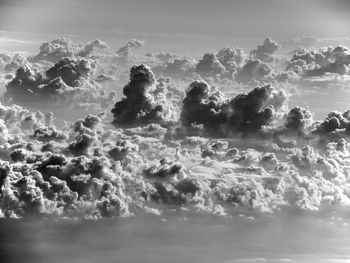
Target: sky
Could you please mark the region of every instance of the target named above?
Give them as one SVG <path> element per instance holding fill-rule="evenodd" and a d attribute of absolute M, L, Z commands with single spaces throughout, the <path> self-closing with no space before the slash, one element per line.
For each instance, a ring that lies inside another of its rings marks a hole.
<path fill-rule="evenodd" d="M 15 45 L 17 50 L 22 46 L 31 49 L 43 40 L 48 40 L 59 35 L 67 36 L 73 39 L 85 41 L 98 37 L 108 42 L 112 47 L 119 46 L 130 38 L 137 38 L 145 40 L 149 50 L 160 50 L 187 53 L 201 52 L 219 48 L 225 45 L 234 45 L 249 48 L 254 46 L 267 36 L 279 40 L 291 39 L 302 36 L 311 36 L 333 38 L 350 37 L 350 2 L 345 0 L 309 0 L 305 1 L 273 0 L 180 0 L 173 1 L 163 0 L 73 0 L 48 1 L 44 0 L 0 0 L 0 34 L 3 42 L 1 46 L 9 45 Z"/>

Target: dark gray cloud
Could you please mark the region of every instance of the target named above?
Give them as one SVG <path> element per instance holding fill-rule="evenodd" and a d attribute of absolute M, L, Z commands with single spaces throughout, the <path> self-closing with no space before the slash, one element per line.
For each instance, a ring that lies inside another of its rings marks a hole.
<path fill-rule="evenodd" d="M 7 90 L 5 94 L 5 98 L 11 98 L 17 101 L 51 99 L 58 99 L 63 96 L 64 91 L 70 89 L 70 87 L 77 87 L 81 85 L 81 80 L 88 77 L 94 70 L 95 64 L 88 60 L 79 60 L 68 58 L 66 58 L 58 62 L 44 73 L 40 71 L 33 69 L 28 65 L 25 65 L 17 70 L 15 76 L 7 85 Z"/>
<path fill-rule="evenodd" d="M 181 114 L 181 123 L 186 127 L 203 127 L 206 132 L 217 135 L 223 135 L 227 136 L 236 133 L 244 135 L 254 134 L 261 131 L 262 127 L 271 123 L 274 118 L 275 110 L 279 109 L 283 105 L 286 98 L 285 94 L 276 90 L 269 85 L 253 89 L 252 92 L 240 94 L 229 100 L 224 98 L 219 93 L 215 94 L 211 93 L 208 85 L 204 82 L 195 82 L 190 85 L 185 97 Z"/>
<path fill-rule="evenodd" d="M 315 127 L 313 131 L 313 134 L 320 136 L 321 141 L 326 141 L 324 142 L 333 141 L 337 141 L 341 139 L 341 138 L 348 137 L 350 134 L 350 111 L 345 111 L 344 113 L 338 112 L 334 111 L 336 112 L 330 112 L 326 118 L 326 119 L 320 122 L 316 122 L 314 125 Z"/>
<path fill-rule="evenodd" d="M 117 125 L 125 125 L 129 126 L 145 124 L 155 122 L 157 123 L 162 121 L 161 113 L 163 109 L 163 105 L 154 105 L 150 91 L 155 88 L 155 84 L 156 80 L 152 72 L 148 66 L 141 64 L 142 65 L 132 67 L 130 71 L 130 79 L 128 84 L 123 89 L 123 94 L 126 96 L 122 100 L 116 103 L 112 111 L 114 118 L 114 123 Z"/>

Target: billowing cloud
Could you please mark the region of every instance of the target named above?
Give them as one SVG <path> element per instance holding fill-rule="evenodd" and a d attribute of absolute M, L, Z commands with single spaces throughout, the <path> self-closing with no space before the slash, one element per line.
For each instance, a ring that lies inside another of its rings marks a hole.
<path fill-rule="evenodd" d="M 266 64 L 259 60 L 248 60 L 243 67 L 238 69 L 237 73 L 235 75 L 235 79 L 237 82 L 244 83 L 264 81 L 264 79 L 268 77 L 272 71 L 268 64 Z"/>
<path fill-rule="evenodd" d="M 83 57 L 87 57 L 95 51 L 93 50 L 99 49 L 101 50 L 110 49 L 110 48 L 107 43 L 104 42 L 98 39 L 95 40 L 90 42 L 85 45 L 82 49 L 77 55 Z"/>
<path fill-rule="evenodd" d="M 245 54 L 243 50 L 239 48 L 226 47 L 218 51 L 217 55 L 216 56 L 220 62 L 225 68 L 228 71 L 232 73 L 236 70 L 237 66 L 238 68 L 244 60 L 246 55 Z"/>
<path fill-rule="evenodd" d="M 192 76 L 195 71 L 196 63 L 197 63 L 193 58 L 186 56 L 188 57 L 176 58 L 168 62 L 163 66 L 158 66 L 154 68 L 154 71 L 161 75 L 169 76 L 171 77 L 180 79 Z"/>
<path fill-rule="evenodd" d="M 155 88 L 155 84 L 156 80 L 152 72 L 148 66 L 141 64 L 141 65 L 132 67 L 130 71 L 130 81 L 124 88 L 122 93 L 126 96 L 122 100 L 116 103 L 112 111 L 114 118 L 114 123 L 118 125 L 136 125 L 145 124 L 153 122 L 159 122 L 163 119 L 161 114 L 163 109 L 162 105 L 155 105 L 150 94 L 151 90 Z"/>
<path fill-rule="evenodd" d="M 139 48 L 143 46 L 144 46 L 144 41 L 136 39 L 131 39 L 124 45 L 126 46 L 121 47 L 117 52 L 117 54 L 123 57 L 127 57 L 131 55 L 131 50 L 134 48 Z"/>
<path fill-rule="evenodd" d="M 196 66 L 196 71 L 201 75 L 205 77 L 221 75 L 225 72 L 225 68 L 220 62 L 217 58 L 215 54 L 211 53 L 207 53 L 205 54 L 204 54 L 202 59 L 200 60 Z"/>
<path fill-rule="evenodd" d="M 273 59 L 272 54 L 277 51 L 280 47 L 280 45 L 275 41 L 270 38 L 266 38 L 263 43 L 263 44 L 256 46 L 258 47 L 250 52 L 250 57 L 253 59 L 257 59 L 262 61 L 263 62 L 268 63 L 273 61 Z"/>
<path fill-rule="evenodd" d="M 16 70 L 16 74 L 11 81 L 7 83 L 4 97 L 6 101 L 14 101 L 23 105 L 30 105 L 39 108 L 47 108 L 52 110 L 59 109 L 64 105 L 68 108 L 76 108 L 77 110 L 89 108 L 103 109 L 113 102 L 114 93 L 108 93 L 108 90 L 104 91 L 94 78 L 96 67 L 96 61 L 89 59 L 80 59 L 64 58 L 45 71 L 40 68 L 33 67 L 28 63 Z"/>
<path fill-rule="evenodd" d="M 287 92 L 281 89 L 286 83 L 260 84 L 267 81 L 306 77 L 323 75 L 327 72 L 348 75 L 349 50 L 341 46 L 294 52 L 286 71 L 278 71 L 278 62 L 272 64 L 273 55 L 280 46 L 274 41 L 267 39 L 252 52 L 248 61 L 242 49 L 225 48 L 216 53 L 207 53 L 200 60 L 168 54 L 148 55 L 143 58 L 152 63 L 152 69 L 144 64 L 132 66 L 128 81 L 122 73 L 126 69 L 117 61 L 124 56 L 132 56 L 131 49 L 142 46 L 142 41 L 132 40 L 114 54 L 96 59 L 95 51 L 108 49 L 104 42 L 96 40 L 84 45 L 77 45 L 64 38 L 43 44 L 40 53 L 30 59 L 1 55 L 2 65 L 9 65 L 9 71 L 19 67 L 15 75 L 7 84 L 7 97 L 25 101 L 33 107 L 35 100 L 51 104 L 78 107 L 85 104 L 99 104 L 110 110 L 116 100 L 106 91 L 112 89 L 114 95 L 122 83 L 127 83 L 123 89 L 124 97 L 117 100 L 111 114 L 99 114 L 84 110 L 86 116 L 73 122 L 57 120 L 52 113 L 32 112 L 19 106 L 0 106 L 0 215 L 14 218 L 28 215 L 97 218 L 129 215 L 152 211 L 162 214 L 162 210 L 178 208 L 221 215 L 239 212 L 273 212 L 284 207 L 295 209 L 320 210 L 329 205 L 350 205 L 350 195 L 348 189 L 350 112 L 331 112 L 323 121 L 314 121 L 313 114 L 307 107 L 287 107 Z M 259 86 L 253 89 L 246 87 L 260 82 Z M 157 81 L 152 70 L 162 76 Z M 67 104 L 58 104 L 62 99 Z M 204 78 L 208 81 L 196 80 Z"/>
<path fill-rule="evenodd" d="M 273 121 L 276 110 L 282 107 L 287 96 L 281 91 L 275 90 L 271 85 L 256 88 L 246 94 L 240 94 L 230 100 L 226 99 L 219 93 L 210 93 L 209 85 L 204 82 L 195 82 L 190 85 L 185 97 L 181 114 L 182 125 L 186 127 L 202 127 L 210 133 L 218 135 L 229 135 L 235 133 L 246 135 L 252 134 L 260 131 L 262 127 L 268 125 Z"/>
<path fill-rule="evenodd" d="M 318 135 L 322 137 L 320 138 L 327 141 L 325 142 L 331 141 L 335 141 L 339 140 L 344 137 L 348 137 L 350 134 L 350 111 L 347 111 L 343 113 L 339 112 L 330 112 L 327 117 L 324 121 L 315 123 L 315 128 L 313 131 L 313 133 Z"/>
<path fill-rule="evenodd" d="M 54 126 L 52 114 L 32 113 L 18 106 L 0 106 L 0 125 L 2 132 L 0 184 L 0 207 L 3 216 L 13 218 L 33 215 L 95 218 L 130 215 L 134 211 L 148 211 L 151 206 L 162 214 L 161 210 L 176 206 L 190 208 L 196 211 L 224 215 L 237 208 L 243 213 L 247 211 L 272 212 L 286 206 L 291 206 L 295 209 L 317 210 L 327 204 L 350 205 L 346 182 L 348 147 L 345 139 L 329 143 L 319 150 L 310 146 L 285 150 L 279 149 L 274 152 L 246 149 L 232 148 L 232 142 L 200 137 L 187 137 L 179 141 L 175 139 L 168 144 L 144 130 L 134 130 L 130 136 L 120 129 L 116 129 L 103 122 L 103 116 L 89 115 L 69 126 L 60 129 Z M 277 109 L 283 101 L 283 96 L 270 86 L 253 89 L 250 93 L 239 95 L 227 102 L 233 112 L 234 119 L 230 120 L 228 128 L 244 131 L 254 131 L 270 121 L 269 115 L 265 111 L 273 106 Z M 287 114 L 285 125 L 289 130 L 302 131 L 311 121 L 308 111 L 301 108 L 294 108 Z M 210 103 L 210 89 L 206 83 L 198 82 L 192 85 L 186 97 L 200 104 Z M 142 74 L 134 78 L 141 79 L 146 77 Z M 337 116 L 340 121 L 347 116 Z M 329 118 L 336 116 L 334 112 Z"/>
<path fill-rule="evenodd" d="M 80 80 L 87 77 L 93 70 L 94 64 L 87 60 L 76 60 L 68 58 L 65 58 L 54 65 L 44 73 L 33 69 L 28 65 L 21 67 L 16 71 L 16 75 L 7 86 L 7 91 L 5 95 L 6 97 L 20 100 L 33 99 L 37 96 L 37 99 L 42 99 L 42 97 L 47 97 L 58 95 L 70 86 L 75 87 L 80 86 Z"/>
<path fill-rule="evenodd" d="M 198 125 L 203 125 L 205 129 L 215 132 L 216 130 L 219 134 L 221 130 L 220 126 L 226 122 L 228 117 L 226 112 L 223 106 L 226 106 L 226 102 L 220 93 L 215 94 L 211 94 L 209 86 L 206 82 L 197 81 L 190 84 L 184 100 L 182 109 L 181 114 L 181 122 L 183 126 L 188 127 L 194 127 Z"/>
<path fill-rule="evenodd" d="M 290 70 L 295 72 L 303 77 L 321 76 L 327 73 L 333 73 L 341 75 L 345 75 L 349 73 L 350 57 L 350 52 L 348 48 L 343 46 L 338 46 L 334 47 L 330 47 L 324 48 L 317 50 L 305 50 L 307 49 L 300 50 L 294 53 L 292 58 L 288 64 L 285 70 Z"/>
<path fill-rule="evenodd" d="M 87 57 L 92 54 L 94 50 L 99 49 L 107 49 L 110 47 L 106 43 L 98 39 L 88 43 L 85 45 L 81 45 L 73 43 L 70 39 L 62 37 L 64 38 L 58 38 L 48 42 L 45 42 L 40 46 L 39 53 L 29 59 L 31 61 L 35 62 L 42 61 L 57 62 L 66 57 L 72 58 L 79 57 Z"/>

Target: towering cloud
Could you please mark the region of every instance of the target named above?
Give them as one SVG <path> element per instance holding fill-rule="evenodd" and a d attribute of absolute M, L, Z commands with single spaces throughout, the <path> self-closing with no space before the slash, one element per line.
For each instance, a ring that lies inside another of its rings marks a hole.
<path fill-rule="evenodd" d="M 225 108 L 226 102 L 220 93 L 215 94 L 211 94 L 208 84 L 204 82 L 197 81 L 190 84 L 184 100 L 183 101 L 183 105 L 181 113 L 181 122 L 183 126 L 188 127 L 199 125 L 203 125 L 205 129 L 210 132 L 217 133 L 221 133 L 221 126 L 226 122 L 228 118 L 227 113 Z"/>
<path fill-rule="evenodd" d="M 155 105 L 152 97 L 150 93 L 155 87 L 155 78 L 152 72 L 148 66 L 141 64 L 141 65 L 132 67 L 130 71 L 130 79 L 128 84 L 124 88 L 122 93 L 126 96 L 122 100 L 116 103 L 112 111 L 114 118 L 114 123 L 118 125 L 125 125 L 129 126 L 145 124 L 153 122 L 161 122 L 162 118 L 161 113 L 163 109 L 162 105 Z"/>
<path fill-rule="evenodd" d="M 272 54 L 277 51 L 280 47 L 280 45 L 275 41 L 270 38 L 266 38 L 263 44 L 256 46 L 258 47 L 250 52 L 250 57 L 253 59 L 258 59 L 266 63 L 272 62 L 273 60 Z"/>

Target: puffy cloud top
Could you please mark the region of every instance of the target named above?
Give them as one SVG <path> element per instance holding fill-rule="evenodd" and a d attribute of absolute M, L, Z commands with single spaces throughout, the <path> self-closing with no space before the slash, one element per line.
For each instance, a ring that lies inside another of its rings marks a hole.
<path fill-rule="evenodd" d="M 272 71 L 272 70 L 269 66 L 269 65 L 259 60 L 248 60 L 242 68 L 238 69 L 237 73 L 235 75 L 235 80 L 238 82 L 242 83 L 246 83 L 260 81 L 264 81 L 265 78 L 269 76 Z"/>
<path fill-rule="evenodd" d="M 62 37 L 64 38 L 58 38 L 48 42 L 44 42 L 41 46 L 38 54 L 29 59 L 34 62 L 41 61 L 57 62 L 66 57 L 72 58 L 79 57 L 87 57 L 92 54 L 94 50 L 99 49 L 107 49 L 110 47 L 106 43 L 98 39 L 88 43 L 84 46 L 77 44 L 73 43 L 70 39 Z"/>
<path fill-rule="evenodd" d="M 58 95 L 60 90 L 62 91 L 69 86 L 76 87 L 80 85 L 80 79 L 88 76 L 93 70 L 94 64 L 87 60 L 78 60 L 66 58 L 57 63 L 51 68 L 44 73 L 35 71 L 27 65 L 21 67 L 16 71 L 16 75 L 12 81 L 8 83 L 5 96 L 20 100 L 24 99 L 35 98 L 39 99 L 43 96 L 45 97 L 54 95 Z"/>
<path fill-rule="evenodd" d="M 275 41 L 270 38 L 266 38 L 263 44 L 257 46 L 257 48 L 251 51 L 250 56 L 254 59 L 258 59 L 266 63 L 272 62 L 273 60 L 272 54 L 277 51 L 280 47 L 280 45 Z"/>
<path fill-rule="evenodd" d="M 224 66 L 227 71 L 232 71 L 239 67 L 245 58 L 245 55 L 242 49 L 238 48 L 227 47 L 218 51 L 216 55 L 221 64 Z"/>
<path fill-rule="evenodd" d="M 127 57 L 131 55 L 131 53 L 130 53 L 133 48 L 138 48 L 144 46 L 144 41 L 136 39 L 131 39 L 122 47 L 117 51 L 117 54 L 124 57 Z"/>
<path fill-rule="evenodd" d="M 132 67 L 130 71 L 130 79 L 128 84 L 124 87 L 123 92 L 126 97 L 121 100 L 122 101 L 117 102 L 112 110 L 114 117 L 114 123 L 120 125 L 137 125 L 160 121 L 162 119 L 160 114 L 161 114 L 163 107 L 160 105 L 154 105 L 150 91 L 155 88 L 155 78 L 152 72 L 148 66 L 141 64 L 142 65 Z"/>
<path fill-rule="evenodd" d="M 225 68 L 220 62 L 217 58 L 215 54 L 211 53 L 206 53 L 196 66 L 196 70 L 199 74 L 204 76 L 205 77 L 219 75 L 224 73 L 225 72 Z"/>
<path fill-rule="evenodd" d="M 269 125 L 274 118 L 275 110 L 281 108 L 286 98 L 284 93 L 276 90 L 269 85 L 256 88 L 247 94 L 243 93 L 238 95 L 231 100 L 225 99 L 218 93 L 213 95 L 209 91 L 209 86 L 204 82 L 195 82 L 190 85 L 185 97 L 181 114 L 181 120 L 183 125 L 187 127 L 194 127 L 201 124 L 209 133 L 219 135 L 229 135 L 233 133 L 239 133 L 243 135 L 248 135 L 260 131 L 264 125 Z"/>
<path fill-rule="evenodd" d="M 349 73 L 350 58 L 350 51 L 347 47 L 341 46 L 337 46 L 335 47 L 330 47 L 324 48 L 317 50 L 305 50 L 307 49 L 300 50 L 294 53 L 292 58 L 288 64 L 285 70 L 290 70 L 295 72 L 305 77 L 314 76 L 321 76 L 327 73 L 335 73 L 340 75 L 344 75 Z"/>
<path fill-rule="evenodd" d="M 81 60 L 75 60 L 68 58 L 66 58 L 56 63 L 53 67 L 46 71 L 46 76 L 51 79 L 54 79 L 60 76 L 66 84 L 70 86 L 79 86 L 79 82 L 78 82 L 80 78 L 86 78 L 93 71 L 95 66 L 94 62 L 85 59 Z"/>

